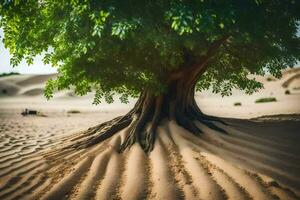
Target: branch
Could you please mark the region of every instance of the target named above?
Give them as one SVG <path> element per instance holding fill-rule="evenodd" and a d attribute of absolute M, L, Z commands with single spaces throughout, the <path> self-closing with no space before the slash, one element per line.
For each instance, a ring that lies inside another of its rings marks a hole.
<path fill-rule="evenodd" d="M 210 47 L 206 55 L 199 59 L 199 61 L 194 64 L 190 69 L 185 76 L 188 76 L 189 78 L 189 84 L 192 84 L 197 81 L 198 77 L 205 72 L 208 66 L 208 63 L 216 54 L 221 45 L 229 38 L 229 36 L 225 36 L 220 39 L 213 42 Z"/>
<path fill-rule="evenodd" d="M 220 39 L 213 42 L 210 46 L 208 50 L 206 55 L 200 58 L 193 66 L 186 68 L 180 68 L 173 71 L 171 73 L 168 77 L 166 81 L 166 83 L 170 83 L 171 81 L 176 80 L 184 76 L 191 75 L 193 79 L 195 77 L 201 72 L 203 73 L 205 71 L 207 64 L 211 58 L 213 58 L 219 48 L 229 37 L 230 36 L 225 36 Z"/>
<path fill-rule="evenodd" d="M 213 56 L 221 45 L 225 43 L 224 42 L 231 36 L 225 36 L 220 39 L 215 41 L 214 41 L 209 49 L 209 52 L 208 50 L 207 56 Z"/>
<path fill-rule="evenodd" d="M 190 70 L 192 72 L 199 73 L 205 67 L 209 60 L 215 56 L 217 52 L 220 47 L 229 37 L 230 36 L 225 36 L 220 39 L 215 41 L 211 44 L 209 49 L 208 50 L 206 55 L 200 58 L 198 62 L 196 62 Z"/>

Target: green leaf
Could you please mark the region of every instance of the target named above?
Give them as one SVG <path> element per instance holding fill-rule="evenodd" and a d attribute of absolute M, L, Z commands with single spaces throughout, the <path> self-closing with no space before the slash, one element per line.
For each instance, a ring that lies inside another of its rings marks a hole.
<path fill-rule="evenodd" d="M 221 29 L 224 29 L 224 25 L 225 24 L 221 23 L 219 25 Z"/>

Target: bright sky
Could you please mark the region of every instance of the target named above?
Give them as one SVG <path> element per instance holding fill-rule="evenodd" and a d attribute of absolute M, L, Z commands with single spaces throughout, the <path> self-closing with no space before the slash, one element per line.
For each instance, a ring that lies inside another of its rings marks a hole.
<path fill-rule="evenodd" d="M 32 65 L 28 66 L 26 62 L 22 61 L 17 67 L 12 67 L 10 64 L 10 57 L 9 50 L 5 48 L 3 42 L 2 44 L 3 34 L 4 36 L 3 31 L 4 30 L 0 29 L 0 73 L 17 72 L 24 74 L 46 74 L 55 73 L 57 72 L 56 68 L 51 67 L 51 65 L 46 65 L 42 62 L 42 58 L 41 56 L 37 56 Z"/>

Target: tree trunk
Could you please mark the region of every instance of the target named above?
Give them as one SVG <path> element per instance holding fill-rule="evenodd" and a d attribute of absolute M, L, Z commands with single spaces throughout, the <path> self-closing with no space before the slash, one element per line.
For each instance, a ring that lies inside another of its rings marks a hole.
<path fill-rule="evenodd" d="M 142 92 L 137 102 L 132 110 L 125 115 L 114 119 L 89 129 L 81 136 L 74 140 L 74 144 L 69 146 L 76 148 L 85 148 L 101 142 L 109 138 L 121 130 L 127 127 L 129 128 L 129 133 L 123 144 L 120 147 L 120 152 L 124 151 L 127 148 L 132 146 L 135 142 L 139 143 L 146 153 L 153 149 L 155 140 L 157 127 L 162 120 L 163 119 L 175 120 L 179 125 L 186 129 L 193 134 L 199 134 L 203 132 L 195 125 L 194 121 L 198 120 L 207 126 L 220 132 L 225 133 L 227 132 L 215 125 L 212 121 L 217 121 L 225 124 L 225 123 L 214 117 L 204 115 L 198 107 L 194 98 L 195 94 L 195 85 L 198 79 L 205 71 L 211 58 L 213 57 L 220 46 L 227 40 L 229 36 L 225 36 L 212 43 L 206 55 L 197 59 L 193 58 L 187 54 L 186 59 L 186 64 L 171 72 L 166 77 L 165 83 L 167 87 L 166 91 L 157 97 L 150 91 L 146 89 Z"/>
<path fill-rule="evenodd" d="M 142 148 L 146 151 L 152 151 L 155 140 L 156 129 L 162 119 L 176 120 L 178 123 L 194 133 L 198 133 L 200 132 L 194 124 L 190 121 L 192 118 L 192 111 L 196 112 L 197 108 L 199 110 L 194 100 L 194 85 L 186 85 L 186 81 L 182 80 L 179 81 L 175 81 L 169 84 L 165 93 L 161 94 L 160 96 L 156 96 L 147 90 L 143 91 L 132 112 L 136 117 L 136 122 L 134 122 L 133 128 L 131 132 L 123 145 L 122 144 L 121 151 L 131 146 L 135 142 L 139 142 Z"/>
<path fill-rule="evenodd" d="M 171 81 L 168 84 L 167 90 L 159 96 L 155 96 L 151 91 L 143 90 L 133 109 L 123 116 L 118 117 L 112 120 L 89 129 L 80 138 L 81 140 L 84 136 L 84 140 L 76 141 L 78 140 L 74 139 L 75 143 L 71 146 L 75 148 L 85 148 L 99 143 L 109 138 L 121 130 L 127 127 L 129 128 L 129 133 L 124 142 L 119 149 L 121 152 L 130 147 L 137 141 L 145 152 L 150 152 L 154 146 L 156 135 L 156 130 L 159 124 L 163 119 L 174 120 L 181 126 L 193 134 L 197 135 L 203 132 L 195 125 L 194 121 L 197 120 L 214 129 L 225 133 L 225 131 L 212 123 L 211 121 L 216 121 L 217 119 L 203 114 L 198 107 L 194 98 L 195 94 L 195 81 L 194 82 L 190 75 L 185 77 Z"/>

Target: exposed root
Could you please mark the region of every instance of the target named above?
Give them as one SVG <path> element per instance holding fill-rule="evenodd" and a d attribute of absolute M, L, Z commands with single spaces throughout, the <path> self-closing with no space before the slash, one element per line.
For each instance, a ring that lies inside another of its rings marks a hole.
<path fill-rule="evenodd" d="M 200 109 L 197 104 L 194 98 L 192 98 L 191 101 L 190 105 L 188 109 L 188 113 L 190 113 L 194 117 L 201 121 L 211 121 L 218 122 L 224 125 L 229 125 L 229 124 L 220 119 L 220 118 L 204 114 Z"/>
<path fill-rule="evenodd" d="M 119 131 L 123 129 L 129 125 L 131 121 L 131 119 L 128 119 L 121 122 L 116 123 L 111 126 L 104 132 L 100 135 L 95 138 L 91 141 L 86 144 L 86 147 L 89 147 L 96 144 L 101 142 L 109 138 Z"/>
<path fill-rule="evenodd" d="M 123 129 L 127 128 L 127 134 L 118 149 L 120 153 L 131 147 L 135 143 L 139 143 L 144 152 L 148 153 L 153 150 L 156 138 L 156 134 L 157 128 L 163 119 L 167 119 L 176 121 L 181 126 L 193 134 L 198 136 L 204 132 L 195 124 L 195 121 L 199 121 L 210 128 L 218 132 L 228 134 L 225 130 L 217 126 L 214 122 L 224 123 L 216 118 L 204 115 L 200 110 L 193 99 L 194 98 L 188 99 L 185 95 L 180 93 L 182 98 L 167 95 L 155 96 L 152 94 L 147 92 L 143 92 L 134 107 L 130 112 L 123 116 L 118 117 L 114 119 L 91 128 L 84 132 L 80 135 L 71 139 L 72 144 L 63 148 L 66 149 L 71 148 L 80 149 L 84 149 L 102 142 L 108 139 Z M 173 97 L 177 100 L 172 100 Z"/>
<path fill-rule="evenodd" d="M 133 132 L 132 131 L 128 134 L 130 135 L 127 135 L 124 142 L 120 147 L 119 151 L 122 152 L 127 148 L 132 146 L 137 140 L 137 135 Z"/>
<path fill-rule="evenodd" d="M 141 146 L 144 151 L 148 153 L 149 152 L 153 149 L 154 143 L 155 141 L 156 129 L 159 123 L 161 114 L 162 99 L 160 98 L 159 98 L 155 100 L 151 98 L 149 98 L 145 103 L 142 110 L 141 114 L 136 116 L 138 119 L 136 121 L 130 128 L 130 132 L 125 139 L 124 143 L 122 144 L 120 148 L 120 152 L 124 151 L 125 149 L 129 147 L 129 148 L 136 142 L 138 142 Z M 151 124 L 149 129 L 147 129 L 147 124 L 149 123 Z"/>
<path fill-rule="evenodd" d="M 203 133 L 194 123 L 194 122 L 188 118 L 184 116 L 180 116 L 176 118 L 178 124 L 187 130 L 195 135 L 200 135 L 198 134 Z"/>
<path fill-rule="evenodd" d="M 156 100 L 155 104 L 155 108 L 156 108 L 153 115 L 152 122 L 151 126 L 150 127 L 147 131 L 145 140 L 145 144 L 144 148 L 146 152 L 150 152 L 153 150 L 156 137 L 156 130 L 158 126 L 161 119 L 162 113 L 161 114 L 162 110 L 163 99 L 164 98 L 160 97 Z"/>
<path fill-rule="evenodd" d="M 146 153 L 147 152 L 151 152 L 153 150 L 156 136 L 156 131 L 153 131 L 155 130 L 151 128 L 148 132 L 147 130 L 146 141 L 146 146 L 144 148 Z"/>
<path fill-rule="evenodd" d="M 127 115 L 119 117 L 116 118 L 112 120 L 91 128 L 84 132 L 82 136 L 76 139 L 73 139 L 74 143 L 72 145 L 64 147 L 65 148 L 72 148 L 81 149 L 85 148 L 90 147 L 103 141 L 111 137 L 116 133 L 125 128 L 130 124 L 132 120 L 131 116 L 128 113 Z"/>
<path fill-rule="evenodd" d="M 71 148 L 76 149 L 84 149 L 100 143 L 110 138 L 117 133 L 123 129 L 128 128 L 128 133 L 119 148 L 119 152 L 122 152 L 131 147 L 134 143 L 138 142 L 146 154 L 153 150 L 156 138 L 156 134 L 157 128 L 161 120 L 161 115 L 157 114 L 153 115 L 152 119 L 147 116 L 146 112 L 138 116 L 138 115 L 127 114 L 127 115 L 119 117 L 107 122 L 89 129 L 81 134 L 81 135 L 71 139 L 71 144 L 62 148 L 67 149 Z M 187 115 L 183 115 L 177 114 L 175 119 L 177 123 L 188 131 L 197 136 L 201 135 L 203 132 L 195 123 L 195 121 L 199 121 L 204 124 L 210 128 L 222 133 L 228 133 L 211 122 L 206 120 L 196 120 L 192 118 L 187 117 Z"/>
<path fill-rule="evenodd" d="M 128 133 L 119 148 L 119 152 L 122 152 L 131 147 L 135 143 L 139 143 L 143 150 L 147 153 L 151 152 L 153 150 L 156 138 L 157 128 L 161 120 L 159 115 L 155 116 L 151 119 L 147 117 L 139 116 L 136 115 L 132 116 L 125 115 L 125 116 L 116 118 L 110 121 L 100 125 L 92 128 L 84 132 L 84 134 L 78 137 L 71 140 L 73 142 L 71 145 L 64 147 L 64 149 L 73 148 L 78 149 L 82 149 L 87 148 L 100 143 L 116 134 L 123 129 L 128 128 Z M 210 121 L 198 120 L 194 120 L 193 118 L 189 118 L 183 115 L 178 115 L 175 119 L 177 123 L 188 131 L 197 136 L 200 136 L 203 132 L 195 123 L 195 121 L 199 121 L 210 128 L 215 130 L 221 133 L 227 133 L 222 129 L 215 125 Z"/>
<path fill-rule="evenodd" d="M 228 125 L 228 124 L 216 117 L 205 115 L 199 110 L 198 111 L 198 107 L 195 107 L 193 106 L 189 108 L 188 116 L 193 119 L 199 121 L 207 126 L 212 129 L 225 134 L 228 134 L 228 132 L 221 128 L 215 125 L 213 122 L 217 122 L 222 124 L 224 125 Z"/>

